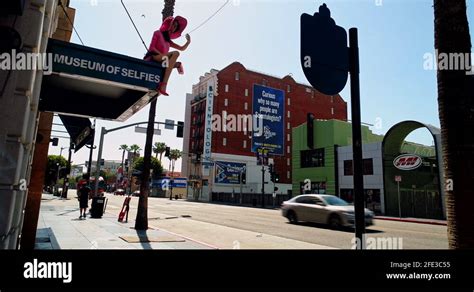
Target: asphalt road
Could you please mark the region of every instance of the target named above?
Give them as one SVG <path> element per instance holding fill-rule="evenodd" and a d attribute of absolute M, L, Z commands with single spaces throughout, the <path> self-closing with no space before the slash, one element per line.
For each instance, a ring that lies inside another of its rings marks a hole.
<path fill-rule="evenodd" d="M 219 227 L 223 226 L 248 231 L 256 232 L 289 239 L 331 247 L 347 249 L 353 248 L 354 231 L 350 229 L 346 230 L 332 230 L 322 225 L 303 223 L 297 225 L 289 224 L 286 218 L 282 217 L 280 210 L 274 210 L 194 202 L 173 200 L 158 198 L 149 198 L 149 222 L 158 226 L 160 222 L 175 217 L 193 221 L 180 221 L 180 225 L 196 222 L 206 222 Z M 448 249 L 447 234 L 447 228 L 442 226 L 414 223 L 410 223 L 381 220 L 375 220 L 375 225 L 367 228 L 367 236 L 375 238 L 381 237 L 386 238 L 403 238 L 403 249 Z M 116 197 L 109 195 L 108 209 L 118 213 L 125 197 Z M 133 221 L 138 199 L 134 198 L 131 204 L 130 217 Z M 163 215 L 169 216 L 167 219 Z M 169 230 L 179 233 L 179 231 Z"/>

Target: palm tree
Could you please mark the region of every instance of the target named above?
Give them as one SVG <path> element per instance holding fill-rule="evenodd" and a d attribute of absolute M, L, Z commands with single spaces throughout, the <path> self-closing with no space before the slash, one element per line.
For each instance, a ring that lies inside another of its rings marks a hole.
<path fill-rule="evenodd" d="M 169 158 L 172 164 L 171 171 L 172 171 L 171 176 L 173 175 L 175 166 L 175 162 L 182 157 L 182 153 L 181 151 L 177 149 L 174 149 L 170 151 L 170 156 Z"/>
<path fill-rule="evenodd" d="M 158 154 L 160 162 L 162 160 L 162 156 L 166 149 L 167 145 L 164 143 L 160 142 L 156 142 L 153 147 L 153 151 L 155 154 L 156 155 L 155 158 L 158 158 Z"/>
<path fill-rule="evenodd" d="M 123 144 L 119 147 L 119 150 L 123 151 L 122 152 L 122 163 L 121 161 L 122 170 L 126 169 L 125 168 L 124 165 L 125 153 L 129 151 L 129 146 L 125 144 Z"/>
<path fill-rule="evenodd" d="M 144 159 L 144 169 L 142 173 L 142 181 L 148 181 L 150 176 L 152 149 L 156 111 L 157 99 L 157 95 L 151 100 L 150 105 L 147 129 L 145 148 Z M 137 212 L 135 227 L 136 230 L 148 230 L 148 202 L 149 184 L 141 184 L 139 201 L 138 205 Z M 163 20 L 170 16 L 173 16 L 174 12 L 175 0 L 164 0 L 164 8 L 162 12 Z"/>
<path fill-rule="evenodd" d="M 440 68 L 439 65 L 437 74 L 438 84 L 438 100 L 442 139 L 442 147 L 446 188 L 446 206 L 448 225 L 448 237 L 450 249 L 474 249 L 474 213 L 472 209 L 474 198 L 471 186 L 474 161 L 474 133 L 473 129 L 474 121 L 473 109 L 474 105 L 474 76 L 467 76 L 465 67 L 464 70 Z M 435 38 L 435 48 L 439 53 L 454 54 L 463 54 L 466 58 L 470 58 L 471 48 L 470 36 L 466 12 L 466 1 L 434 0 Z"/>

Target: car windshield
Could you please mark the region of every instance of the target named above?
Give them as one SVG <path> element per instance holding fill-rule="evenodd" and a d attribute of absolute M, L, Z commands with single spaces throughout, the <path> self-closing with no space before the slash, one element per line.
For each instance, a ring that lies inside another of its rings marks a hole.
<path fill-rule="evenodd" d="M 326 201 L 328 205 L 339 206 L 345 206 L 350 205 L 347 202 L 337 197 L 333 196 L 327 196 L 323 197 L 325 201 Z"/>

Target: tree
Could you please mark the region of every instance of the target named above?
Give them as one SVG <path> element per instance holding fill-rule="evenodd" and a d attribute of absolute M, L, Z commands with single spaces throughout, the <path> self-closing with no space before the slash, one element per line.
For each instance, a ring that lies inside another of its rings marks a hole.
<path fill-rule="evenodd" d="M 156 142 L 153 147 L 153 151 L 156 155 L 155 158 L 158 158 L 158 155 L 160 155 L 159 160 L 162 161 L 162 156 L 166 149 L 167 145 L 164 143 L 160 142 Z"/>
<path fill-rule="evenodd" d="M 175 162 L 182 157 L 182 153 L 181 151 L 177 149 L 174 149 L 170 151 L 170 156 L 169 158 L 172 164 L 171 170 L 172 168 L 172 175 L 174 172 L 175 166 Z"/>
<path fill-rule="evenodd" d="M 44 184 L 48 186 L 51 186 L 55 184 L 58 179 L 61 178 L 61 173 L 66 173 L 65 171 L 61 172 L 61 168 L 67 168 L 68 164 L 67 160 L 64 157 L 56 155 L 50 155 L 49 154 L 46 168 L 46 172 L 44 180 Z M 58 176 L 59 173 L 59 177 Z"/>
<path fill-rule="evenodd" d="M 154 179 L 159 177 L 161 176 L 163 172 L 163 168 L 161 162 L 156 158 L 152 157 L 151 160 L 151 168 L 153 171 L 153 177 Z M 134 170 L 136 170 L 142 172 L 143 172 L 144 168 L 144 158 L 141 157 L 136 160 L 133 166 Z"/>
<path fill-rule="evenodd" d="M 123 151 L 122 152 L 122 159 L 121 163 L 122 169 L 123 170 L 125 169 L 124 164 L 125 157 L 125 153 L 129 151 L 129 149 L 128 145 L 124 144 L 123 144 L 119 147 L 119 150 Z"/>
<path fill-rule="evenodd" d="M 441 62 L 437 68 L 439 113 L 442 137 L 442 147 L 446 189 L 446 206 L 448 225 L 448 237 L 450 249 L 474 249 L 474 213 L 472 209 L 474 202 L 474 197 L 472 192 L 471 183 L 474 179 L 474 89 L 474 77 L 466 74 L 469 68 L 441 68 Z M 434 0 L 435 36 L 435 48 L 439 54 L 457 55 L 462 54 L 468 60 L 468 64 L 472 64 L 470 59 L 471 47 L 470 36 L 466 12 L 466 1 Z"/>
<path fill-rule="evenodd" d="M 148 181 L 150 174 L 152 147 L 154 133 L 157 99 L 158 96 L 155 96 L 151 101 L 150 105 L 148 122 L 147 129 L 145 149 L 144 158 L 144 170 L 142 173 L 142 181 Z M 149 188 L 148 184 L 141 184 L 140 190 L 140 194 L 135 225 L 135 229 L 140 230 L 148 230 L 148 200 Z M 164 8 L 162 12 L 163 20 L 172 15 L 173 17 L 174 11 L 175 0 L 164 0 Z"/>
<path fill-rule="evenodd" d="M 129 147 L 129 152 L 131 152 L 135 155 L 134 156 L 142 150 L 140 146 L 136 144 L 134 144 Z"/>

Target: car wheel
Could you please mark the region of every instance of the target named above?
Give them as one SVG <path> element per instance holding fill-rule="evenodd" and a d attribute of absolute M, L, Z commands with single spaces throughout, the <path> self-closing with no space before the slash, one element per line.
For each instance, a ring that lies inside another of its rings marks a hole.
<path fill-rule="evenodd" d="M 287 215 L 287 217 L 290 223 L 293 224 L 297 224 L 298 222 L 298 218 L 295 212 L 293 211 L 289 211 Z"/>
<path fill-rule="evenodd" d="M 329 217 L 328 223 L 329 225 L 332 229 L 340 229 L 341 227 L 341 219 L 339 215 L 333 214 Z"/>

